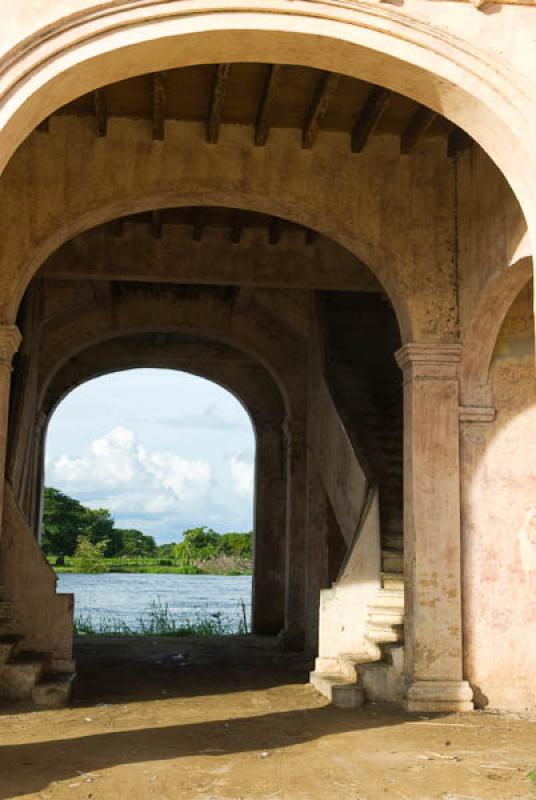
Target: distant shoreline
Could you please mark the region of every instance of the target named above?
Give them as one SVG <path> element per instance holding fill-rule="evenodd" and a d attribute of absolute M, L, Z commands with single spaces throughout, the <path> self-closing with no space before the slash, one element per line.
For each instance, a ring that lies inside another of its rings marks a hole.
<path fill-rule="evenodd" d="M 75 558 L 65 558 L 65 563 L 58 565 L 51 559 L 49 563 L 57 574 L 162 574 L 232 576 L 252 576 L 252 562 L 247 559 L 233 559 L 226 557 L 220 557 L 202 562 L 198 562 L 191 564 L 177 564 L 169 563 L 169 560 L 148 558 L 142 559 L 103 559 L 92 563 L 90 567 L 80 562 Z"/>
<path fill-rule="evenodd" d="M 112 574 L 174 574 L 195 576 L 200 575 L 223 576 L 252 576 L 252 570 L 213 571 L 206 569 L 190 570 L 179 567 L 148 567 L 126 568 L 119 567 L 115 568 L 106 567 L 102 569 L 86 571 L 72 567 L 53 567 L 54 571 L 58 574 L 89 574 L 93 575 Z"/>

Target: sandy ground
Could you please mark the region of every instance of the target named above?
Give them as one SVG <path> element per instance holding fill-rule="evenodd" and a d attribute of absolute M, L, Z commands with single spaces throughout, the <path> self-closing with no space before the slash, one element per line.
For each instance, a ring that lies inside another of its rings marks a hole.
<path fill-rule="evenodd" d="M 273 641 L 249 638 L 223 641 L 86 639 L 78 647 L 80 677 L 72 708 L 42 712 L 2 707 L 0 721 L 0 798 L 35 798 L 64 800 L 178 800 L 224 798 L 231 800 L 357 800 L 433 798 L 452 800 L 536 798 L 526 772 L 536 766 L 536 723 L 514 717 L 481 713 L 441 716 L 410 715 L 373 705 L 358 711 L 334 710 L 306 682 L 308 664 L 301 656 L 279 653 Z"/>

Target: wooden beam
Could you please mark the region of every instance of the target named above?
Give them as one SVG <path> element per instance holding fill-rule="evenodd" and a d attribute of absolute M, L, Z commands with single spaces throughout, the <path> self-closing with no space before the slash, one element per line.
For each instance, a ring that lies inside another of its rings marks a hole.
<path fill-rule="evenodd" d="M 257 118 L 255 134 L 255 146 L 263 146 L 266 144 L 273 119 L 275 108 L 280 92 L 282 84 L 282 65 L 271 65 L 262 101 Z"/>
<path fill-rule="evenodd" d="M 231 64 L 219 64 L 217 70 L 216 78 L 214 84 L 211 105 L 207 122 L 207 141 L 211 144 L 216 144 L 219 139 L 219 131 L 222 119 L 229 78 L 231 69 Z"/>
<path fill-rule="evenodd" d="M 49 133 L 49 124 L 50 118 L 48 117 L 43 120 L 39 124 L 36 129 L 38 132 L 43 133 Z"/>
<path fill-rule="evenodd" d="M 97 135 L 100 137 L 105 137 L 107 133 L 107 129 L 108 119 L 106 102 L 103 91 L 102 89 L 93 92 L 94 102 L 94 106 L 97 128 Z"/>
<path fill-rule="evenodd" d="M 461 128 L 455 127 L 448 137 L 447 155 L 450 158 L 457 156 L 469 148 L 473 142 L 472 138 Z"/>
<path fill-rule="evenodd" d="M 375 87 L 371 91 L 362 109 L 354 126 L 351 136 L 351 148 L 353 153 L 360 153 L 364 148 L 370 136 L 376 127 L 385 111 L 389 101 L 392 95 L 391 91 L 381 87 Z"/>
<path fill-rule="evenodd" d="M 236 211 L 233 217 L 231 231 L 231 242 L 235 244 L 240 243 L 245 226 L 246 216 L 243 211 Z"/>
<path fill-rule="evenodd" d="M 280 242 L 282 229 L 283 225 L 283 220 L 277 217 L 272 217 L 270 221 L 269 230 L 269 244 L 274 245 L 278 244 Z"/>
<path fill-rule="evenodd" d="M 309 228 L 305 228 L 305 240 L 306 246 L 312 246 L 316 241 L 318 237 L 318 232 Z"/>
<path fill-rule="evenodd" d="M 203 229 L 205 214 L 205 210 L 202 206 L 194 210 L 193 231 L 193 241 L 197 242 L 201 242 L 203 233 Z"/>
<path fill-rule="evenodd" d="M 120 237 L 123 232 L 123 225 L 124 221 L 123 218 L 116 218 L 110 222 L 111 232 L 114 237 Z"/>
<path fill-rule="evenodd" d="M 338 73 L 325 72 L 318 84 L 316 92 L 303 129 L 302 143 L 303 149 L 311 149 L 316 141 L 322 121 L 326 114 L 332 98 L 338 86 L 341 77 Z"/>
<path fill-rule="evenodd" d="M 152 128 L 153 140 L 163 141 L 165 136 L 165 123 L 167 112 L 167 94 L 164 79 L 164 73 L 154 73 L 152 77 Z"/>
<path fill-rule="evenodd" d="M 157 240 L 161 239 L 162 233 L 162 214 L 161 210 L 153 210 L 151 216 L 151 232 L 152 238 Z"/>
<path fill-rule="evenodd" d="M 437 116 L 436 112 L 424 106 L 419 107 L 400 136 L 400 150 L 401 154 L 410 154 L 422 139 L 425 135 Z"/>

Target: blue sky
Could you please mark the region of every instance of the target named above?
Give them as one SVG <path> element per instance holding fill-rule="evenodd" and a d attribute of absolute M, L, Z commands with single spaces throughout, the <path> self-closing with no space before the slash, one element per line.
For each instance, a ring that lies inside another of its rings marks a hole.
<path fill-rule="evenodd" d="M 232 530 L 244 531 L 252 529 L 254 462 L 254 434 L 247 412 L 232 395 L 212 382 L 187 374 L 168 370 L 136 369 L 95 379 L 74 390 L 56 409 L 48 429 L 46 456 L 46 485 L 60 489 L 91 507 L 105 507 L 111 511 L 118 527 L 134 527 L 152 535 L 161 543 L 178 540 L 182 531 L 190 527 L 206 525 L 222 532 Z"/>

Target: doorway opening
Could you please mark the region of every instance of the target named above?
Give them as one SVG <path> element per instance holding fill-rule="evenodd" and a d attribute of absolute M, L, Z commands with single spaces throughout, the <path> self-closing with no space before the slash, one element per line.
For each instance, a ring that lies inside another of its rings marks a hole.
<path fill-rule="evenodd" d="M 251 631 L 255 464 L 255 438 L 250 416 L 235 396 L 212 381 L 176 370 L 142 368 L 109 374 L 88 381 L 68 394 L 53 413 L 47 430 L 42 522 L 40 532 L 41 546 L 58 575 L 58 591 L 75 594 L 75 633 L 79 635 L 219 635 Z"/>

